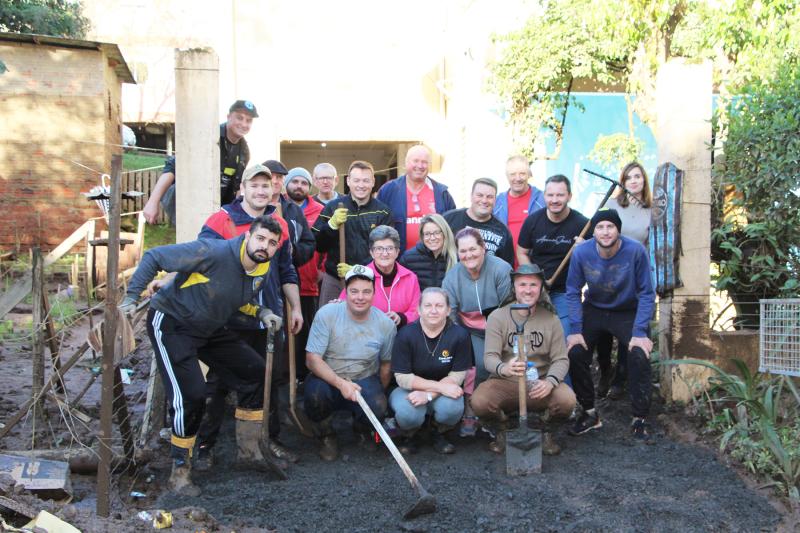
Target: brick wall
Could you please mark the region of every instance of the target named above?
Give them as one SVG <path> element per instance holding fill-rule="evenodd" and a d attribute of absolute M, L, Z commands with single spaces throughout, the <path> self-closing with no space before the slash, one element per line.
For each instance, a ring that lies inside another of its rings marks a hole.
<path fill-rule="evenodd" d="M 119 144 L 119 84 L 102 51 L 71 49 L 25 44 L 0 43 L 0 54 L 9 70 L 0 77 L 0 116 L 4 119 L 0 132 L 0 249 L 27 248 L 35 244 L 51 250 L 87 219 L 102 214 L 94 203 L 86 201 L 81 193 L 100 183 L 99 175 L 72 162 L 76 162 L 101 172 L 110 172 L 110 155 L 116 149 L 105 144 Z"/>

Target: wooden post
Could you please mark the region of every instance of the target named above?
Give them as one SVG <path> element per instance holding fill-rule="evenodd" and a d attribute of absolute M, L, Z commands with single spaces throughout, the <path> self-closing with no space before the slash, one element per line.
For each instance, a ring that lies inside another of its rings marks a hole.
<path fill-rule="evenodd" d="M 42 298 L 44 293 L 43 262 L 41 250 L 35 246 L 32 250 L 32 294 L 33 298 L 32 323 L 32 387 L 31 391 L 33 403 L 33 415 L 34 427 L 44 421 L 44 397 L 36 395 L 44 388 L 44 355 L 43 332 L 44 312 L 42 304 Z"/>
<path fill-rule="evenodd" d="M 50 351 L 53 373 L 57 375 L 56 392 L 65 393 L 66 389 L 61 374 L 61 367 L 60 350 L 53 318 L 51 315 L 51 310 L 46 292 L 42 292 L 42 308 L 46 317 L 44 324 L 46 330 L 47 344 Z"/>
<path fill-rule="evenodd" d="M 110 491 L 113 429 L 112 424 L 114 399 L 115 361 L 118 310 L 117 305 L 117 285 L 120 244 L 121 167 L 122 163 L 121 155 L 115 153 L 112 157 L 111 192 L 110 207 L 108 223 L 107 283 L 103 328 L 102 381 L 99 450 L 100 460 L 97 479 L 98 484 L 96 513 L 102 517 L 108 517 L 110 508 Z"/>
<path fill-rule="evenodd" d="M 121 368 L 117 367 L 114 370 L 113 396 L 114 394 L 113 407 L 114 413 L 123 441 L 123 448 L 126 458 L 127 468 L 133 467 L 134 461 L 134 448 L 133 433 L 131 428 L 128 408 L 121 377 Z"/>

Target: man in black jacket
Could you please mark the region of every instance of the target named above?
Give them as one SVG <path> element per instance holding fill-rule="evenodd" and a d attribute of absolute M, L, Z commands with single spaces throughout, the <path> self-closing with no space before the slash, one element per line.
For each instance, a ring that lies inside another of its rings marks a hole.
<path fill-rule="evenodd" d="M 313 226 L 317 251 L 327 254 L 319 299 L 321 306 L 338 297 L 343 287 L 340 280 L 353 264 L 366 264 L 371 260 L 369 242 L 369 235 L 372 229 L 380 225 L 392 226 L 391 213 L 387 205 L 373 198 L 372 193 L 375 183 L 373 166 L 369 163 L 364 161 L 354 161 L 348 169 L 347 184 L 351 193 L 327 204 Z M 346 258 L 340 258 L 339 247 L 339 228 L 344 224 Z"/>
<path fill-rule="evenodd" d="M 291 201 L 285 198 L 281 193 L 283 189 L 285 176 L 288 174 L 288 170 L 283 163 L 277 160 L 267 160 L 262 164 L 272 171 L 273 193 L 273 198 L 270 203 L 278 208 L 279 213 L 289 226 L 289 237 L 293 248 L 292 257 L 294 266 L 298 268 L 308 262 L 313 256 L 315 249 L 315 240 L 306 220 L 303 210 Z"/>

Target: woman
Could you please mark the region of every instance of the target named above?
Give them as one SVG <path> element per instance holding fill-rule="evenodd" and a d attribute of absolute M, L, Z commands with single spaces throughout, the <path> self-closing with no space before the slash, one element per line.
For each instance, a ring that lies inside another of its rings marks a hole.
<path fill-rule="evenodd" d="M 488 315 L 510 297 L 512 288 L 510 278 L 511 266 L 503 260 L 493 255 L 487 255 L 484 240 L 478 230 L 467 226 L 455 236 L 458 256 L 460 262 L 445 275 L 443 286 L 450 296 L 451 317 L 455 322 L 466 327 L 470 334 L 475 360 L 475 366 L 465 377 L 465 395 L 469 396 L 476 385 L 488 377 L 483 361 L 484 342 L 486 322 Z M 474 436 L 477 428 L 477 419 L 467 404 L 460 434 L 464 436 Z"/>
<path fill-rule="evenodd" d="M 419 239 L 415 247 L 405 252 L 399 261 L 402 265 L 416 273 L 422 291 L 429 287 L 441 287 L 445 275 L 451 268 L 457 264 L 457 258 L 453 235 L 449 226 L 442 216 L 438 214 L 428 214 L 421 219 L 419 234 Z"/>
<path fill-rule="evenodd" d="M 455 451 L 453 444 L 446 439 L 444 434 L 458 423 L 464 411 L 464 404 L 462 384 L 467 370 L 473 366 L 472 349 L 469 332 L 464 328 L 451 322 L 448 317 L 450 310 L 448 294 L 445 290 L 437 287 L 429 287 L 422 292 L 419 307 L 419 320 L 410 324 L 398 333 L 393 346 L 392 367 L 398 386 L 391 394 L 389 401 L 394 412 L 397 425 L 404 434 L 399 445 L 408 453 L 414 453 L 415 449 L 411 437 L 424 423 L 426 414 L 431 414 L 434 427 L 433 446 L 438 453 L 449 454 Z"/>
<path fill-rule="evenodd" d="M 639 162 L 631 162 L 622 169 L 619 180 L 625 190 L 619 190 L 616 196 L 607 202 L 606 207 L 617 210 L 622 222 L 622 235 L 642 243 L 647 248 L 652 208 L 652 196 L 646 171 Z M 598 365 L 600 369 L 600 378 L 598 386 L 598 396 L 615 400 L 623 397 L 626 374 L 625 366 L 627 355 L 627 346 L 618 345 L 617 370 L 612 372 L 611 357 L 613 339 L 612 335 L 603 335 L 597 342 Z"/>
<path fill-rule="evenodd" d="M 371 231 L 369 237 L 370 254 L 374 260 L 367 265 L 375 274 L 375 293 L 372 305 L 386 314 L 395 324 L 398 329 L 417 319 L 420 294 L 419 281 L 414 273 L 397 262 L 400 249 L 400 240 L 398 232 L 393 228 L 382 224 Z M 345 294 L 343 290 L 338 299 L 345 300 Z"/>

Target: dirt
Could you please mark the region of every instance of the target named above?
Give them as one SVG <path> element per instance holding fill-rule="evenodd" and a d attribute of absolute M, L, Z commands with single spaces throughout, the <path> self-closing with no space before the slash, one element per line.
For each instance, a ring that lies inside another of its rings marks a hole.
<path fill-rule="evenodd" d="M 99 520 L 94 514 L 96 499 L 94 476 L 71 475 L 75 495 L 69 505 L 41 501 L 17 492 L 14 497 L 37 509 L 48 509 L 85 531 L 145 531 L 153 527 L 136 515 L 141 511 L 165 510 L 174 512 L 174 531 L 563 531 L 773 531 L 787 526 L 785 516 L 761 493 L 741 479 L 735 470 L 722 463 L 713 448 L 692 442 L 675 431 L 675 414 L 656 423 L 655 443 L 649 446 L 630 440 L 628 402 L 615 402 L 599 407 L 604 427 L 581 437 L 568 437 L 562 427 L 557 438 L 565 449 L 560 456 L 544 458 L 543 474 L 522 478 L 509 478 L 505 473 L 505 459 L 487 451 L 488 437 L 482 433 L 475 439 L 452 438 L 457 447 L 456 455 L 441 456 L 428 446 L 408 458 L 410 466 L 438 503 L 437 513 L 410 521 L 402 520 L 403 512 L 416 501 L 416 495 L 385 448 L 370 452 L 356 442 L 345 418 L 336 419 L 342 451 L 339 461 L 324 463 L 317 455 L 317 444 L 289 427 L 283 427 L 282 441 L 302 456 L 299 464 L 289 466 L 289 481 L 277 481 L 268 474 L 236 470 L 234 460 L 233 424 L 229 417 L 217 448 L 218 463 L 213 471 L 194 475 L 204 494 L 197 498 L 177 497 L 162 490 L 169 473 L 166 441 L 155 441 L 155 452 L 145 455 L 134 475 L 115 475 L 111 518 Z M 30 351 L 4 345 L 0 387 L 0 421 L 6 421 L 30 393 Z M 125 388 L 137 425 L 143 409 L 143 382 L 149 368 L 148 343 L 139 333 L 141 344 L 134 354 L 132 385 Z M 22 424 L 0 443 L 3 449 L 20 449 L 30 442 L 30 428 Z M 68 376 L 68 390 L 76 392 L 88 377 L 92 358 L 89 354 Z M 97 415 L 99 379 L 82 402 L 88 414 Z M 42 435 L 43 440 L 60 436 L 64 447 L 73 442 L 67 431 L 55 429 Z M 66 355 L 84 340 L 85 325 L 74 331 Z M 92 442 L 96 427 L 79 431 L 80 442 Z M 666 411 L 657 401 L 653 418 Z M 131 490 L 145 494 L 144 498 L 131 498 Z"/>

